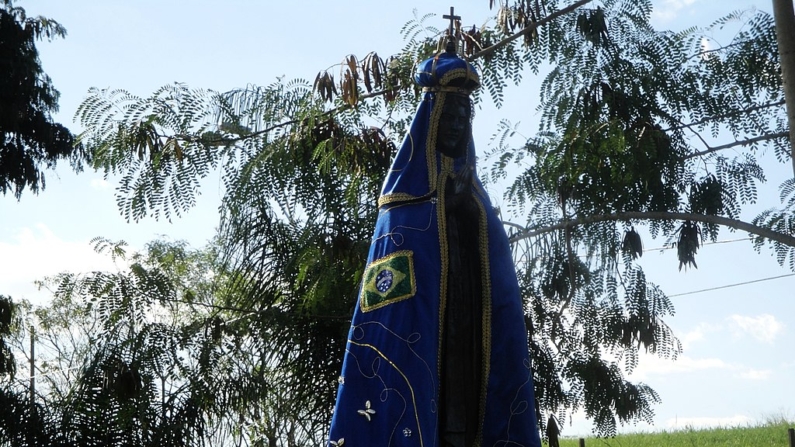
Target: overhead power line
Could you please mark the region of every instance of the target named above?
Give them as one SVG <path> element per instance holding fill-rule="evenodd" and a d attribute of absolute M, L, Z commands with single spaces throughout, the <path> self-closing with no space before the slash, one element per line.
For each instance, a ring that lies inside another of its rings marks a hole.
<path fill-rule="evenodd" d="M 712 242 L 704 242 L 700 245 L 705 246 L 710 245 L 725 244 L 744 241 L 749 241 L 755 239 L 749 237 L 747 238 L 742 238 L 726 240 L 720 240 Z M 662 251 L 675 249 L 675 246 L 663 246 L 661 247 L 645 249 L 644 248 L 643 252 Z"/>
<path fill-rule="evenodd" d="M 782 275 L 778 276 L 759 279 L 755 280 L 732 284 L 728 285 L 693 291 L 676 294 L 668 295 L 669 298 L 682 296 L 695 294 L 705 292 L 723 289 L 735 287 L 745 285 L 772 280 L 795 276 L 795 272 L 790 274 Z"/>

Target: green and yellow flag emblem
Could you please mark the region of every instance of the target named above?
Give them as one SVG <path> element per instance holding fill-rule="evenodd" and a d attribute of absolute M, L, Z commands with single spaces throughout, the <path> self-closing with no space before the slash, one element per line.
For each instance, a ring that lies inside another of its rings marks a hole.
<path fill-rule="evenodd" d="M 399 251 L 374 261 L 368 266 L 365 272 L 360 303 L 363 313 L 412 297 L 416 292 L 416 286 L 413 263 L 413 251 Z"/>

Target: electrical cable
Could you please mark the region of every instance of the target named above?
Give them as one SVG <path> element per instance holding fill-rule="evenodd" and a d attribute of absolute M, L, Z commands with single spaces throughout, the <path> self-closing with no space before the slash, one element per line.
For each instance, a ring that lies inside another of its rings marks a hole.
<path fill-rule="evenodd" d="M 790 274 L 787 274 L 778 276 L 759 279 L 755 280 L 732 284 L 710 288 L 687 292 L 669 295 L 666 295 L 670 298 L 694 294 L 711 291 L 723 289 L 745 285 L 789 277 L 795 276 L 795 272 Z"/>
<path fill-rule="evenodd" d="M 749 241 L 754 239 L 749 237 L 750 238 L 743 238 L 727 240 L 722 240 L 711 242 L 706 242 L 701 244 L 702 247 L 709 245 L 724 244 L 745 241 Z M 652 248 L 643 250 L 644 253 L 654 251 L 661 251 L 675 249 L 675 246 L 662 246 L 664 247 Z"/>

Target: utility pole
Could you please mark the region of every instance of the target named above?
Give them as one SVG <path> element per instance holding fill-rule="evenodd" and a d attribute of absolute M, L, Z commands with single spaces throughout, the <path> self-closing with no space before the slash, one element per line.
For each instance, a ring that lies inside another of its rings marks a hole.
<path fill-rule="evenodd" d="M 791 157 L 793 169 L 793 176 L 795 176 L 795 13 L 792 0 L 773 0 L 773 9 L 782 76 L 788 120 L 791 151 Z"/>
<path fill-rule="evenodd" d="M 36 445 L 36 426 L 35 422 L 36 418 L 35 395 L 35 338 L 34 327 L 31 325 L 30 330 L 30 386 L 29 384 L 30 414 L 28 420 L 27 434 L 28 438 L 28 445 L 32 446 Z"/>
<path fill-rule="evenodd" d="M 29 386 L 31 414 L 35 411 L 35 352 L 34 333 L 34 329 L 31 325 L 30 336 L 30 384 Z"/>

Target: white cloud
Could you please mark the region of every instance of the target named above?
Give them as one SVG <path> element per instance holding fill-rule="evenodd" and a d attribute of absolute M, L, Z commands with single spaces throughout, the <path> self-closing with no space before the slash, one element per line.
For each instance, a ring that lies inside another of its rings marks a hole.
<path fill-rule="evenodd" d="M 700 43 L 702 53 L 703 53 L 701 57 L 702 59 L 706 60 L 711 56 L 707 53 L 713 50 L 713 45 L 711 40 L 706 37 L 702 37 Z"/>
<path fill-rule="evenodd" d="M 681 343 L 684 351 L 686 351 L 696 343 L 704 340 L 707 333 L 716 332 L 722 329 L 721 326 L 705 323 L 701 323 L 694 329 L 685 333 L 679 337 Z"/>
<path fill-rule="evenodd" d="M 710 51 L 713 49 L 711 41 L 705 36 L 703 38 L 702 36 L 700 43 L 702 51 Z"/>
<path fill-rule="evenodd" d="M 669 21 L 674 19 L 678 16 L 680 11 L 684 8 L 692 5 L 697 0 L 663 0 L 660 4 L 656 6 L 652 13 L 652 18 L 662 21 Z"/>
<path fill-rule="evenodd" d="M 95 253 L 88 241 L 69 241 L 61 239 L 45 225 L 38 224 L 31 228 L 22 228 L 13 236 L 0 241 L 0 294 L 9 295 L 16 299 L 26 298 L 39 304 L 48 298 L 49 294 L 37 290 L 33 282 L 65 271 L 76 272 L 86 272 L 96 270 L 116 270 L 110 257 Z"/>
<path fill-rule="evenodd" d="M 742 414 L 738 414 L 733 416 L 727 417 L 679 417 L 666 420 L 665 423 L 666 427 L 670 429 L 697 428 L 720 427 L 733 427 L 747 425 L 753 422 L 752 418 Z"/>
<path fill-rule="evenodd" d="M 740 372 L 740 377 L 744 379 L 753 380 L 767 380 L 771 376 L 772 372 L 771 370 L 760 370 L 750 369 L 741 373 Z"/>
<path fill-rule="evenodd" d="M 773 315 L 768 314 L 764 314 L 756 317 L 752 317 L 739 315 L 733 315 L 728 318 L 732 323 L 732 327 L 735 335 L 740 336 L 749 335 L 759 341 L 771 344 L 775 341 L 776 337 L 784 332 L 784 324 L 777 320 Z"/>
<path fill-rule="evenodd" d="M 704 332 L 698 328 L 694 330 L 686 333 L 680 337 L 680 341 L 682 344 L 683 350 L 690 348 L 695 342 L 704 340 Z"/>
<path fill-rule="evenodd" d="M 680 356 L 675 360 L 662 358 L 650 354 L 640 356 L 638 367 L 633 372 L 631 376 L 636 380 L 646 380 L 649 376 L 656 375 L 663 375 L 676 374 L 715 369 L 735 369 L 736 367 L 722 360 L 715 358 L 707 358 L 697 359 L 685 356 Z"/>
<path fill-rule="evenodd" d="M 105 190 L 111 188 L 111 184 L 106 180 L 102 178 L 95 178 L 90 181 L 90 186 L 94 189 L 101 190 Z"/>

